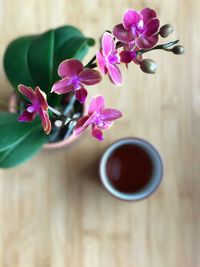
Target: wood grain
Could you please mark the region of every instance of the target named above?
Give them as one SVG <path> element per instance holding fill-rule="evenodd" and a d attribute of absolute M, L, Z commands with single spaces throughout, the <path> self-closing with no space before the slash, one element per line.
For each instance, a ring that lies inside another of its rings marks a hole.
<path fill-rule="evenodd" d="M 54 151 L 43 151 L 31 161 L 20 167 L 9 170 L 0 170 L 0 267 L 129 267 L 196 267 L 200 266 L 199 248 L 200 244 L 200 97 L 200 84 L 199 65 L 200 59 L 199 44 L 200 2 L 196 0 L 141 1 L 121 0 L 114 1 L 108 0 L 53 0 L 0 0 L 0 97 L 8 97 L 12 89 L 3 72 L 2 61 L 5 48 L 12 39 L 23 34 L 41 32 L 51 27 L 67 24 L 76 25 L 87 35 L 98 39 L 105 29 L 112 29 L 113 25 L 120 21 L 123 11 L 127 8 L 140 9 L 149 5 L 157 10 L 162 23 L 170 22 L 174 25 L 175 31 L 171 39 L 180 38 L 186 49 L 186 54 L 180 57 L 160 52 L 150 54 L 160 64 L 157 75 L 149 76 L 141 73 L 136 65 L 132 65 L 128 71 L 123 70 L 124 83 L 122 88 L 115 88 L 106 77 L 101 85 L 91 88 L 90 96 L 100 93 L 106 95 L 108 104 L 122 110 L 125 116 L 108 132 L 104 143 L 98 143 L 86 133 L 79 141 L 67 149 Z M 147 139 L 157 147 L 163 157 L 165 166 L 165 174 L 163 182 L 158 191 L 149 199 L 132 204 L 121 202 L 113 198 L 101 187 L 98 177 L 98 161 L 101 154 L 108 145 L 115 140 L 127 136 L 135 136 Z M 89 52 L 88 59 L 96 52 L 97 46 Z"/>

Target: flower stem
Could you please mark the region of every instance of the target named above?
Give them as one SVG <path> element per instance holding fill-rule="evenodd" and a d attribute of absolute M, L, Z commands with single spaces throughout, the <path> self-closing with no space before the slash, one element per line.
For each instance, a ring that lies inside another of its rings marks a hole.
<path fill-rule="evenodd" d="M 159 49 L 164 50 L 168 52 L 172 52 L 171 51 L 170 47 L 171 48 L 179 42 L 179 40 L 174 41 L 170 42 L 169 42 L 165 44 L 158 45 L 150 49 L 145 49 L 147 50 L 143 49 L 138 51 L 137 52 L 138 55 L 142 55 L 143 54 L 154 50 L 158 50 Z"/>
<path fill-rule="evenodd" d="M 63 113 L 63 115 L 67 116 L 71 111 L 73 108 L 76 101 L 76 97 L 73 95 L 70 100 Z"/>
<path fill-rule="evenodd" d="M 94 55 L 92 59 L 83 67 L 86 68 L 91 68 L 92 65 L 95 65 L 93 64 L 96 60 L 96 55 Z"/>
<path fill-rule="evenodd" d="M 68 113 L 62 113 L 54 108 L 50 106 L 48 106 L 48 109 L 54 114 L 59 117 L 59 119 L 62 121 L 62 125 L 67 125 L 69 123 L 73 122 L 77 122 L 77 121 L 80 117 L 80 115 L 76 114 L 75 113 L 72 117 L 68 117 L 67 115 L 70 111 L 72 107 L 71 105 L 70 108 L 67 112 Z M 73 98 L 72 97 L 72 102 L 74 105 L 74 101 L 77 99 Z"/>
<path fill-rule="evenodd" d="M 176 41 L 172 41 L 165 44 L 161 44 L 154 47 L 150 49 L 142 49 L 138 51 L 137 50 L 137 55 L 141 55 L 148 52 L 155 50 L 164 50 L 168 52 L 172 52 L 171 51 L 170 47 L 171 48 L 179 42 L 179 40 L 174 40 Z M 94 55 L 90 61 L 83 67 L 86 68 L 92 69 L 97 67 L 97 65 L 95 61 L 96 61 L 96 55 Z M 123 46 L 123 43 L 119 42 L 118 41 L 116 45 L 116 49 L 117 49 Z"/>
<path fill-rule="evenodd" d="M 89 68 L 89 69 L 93 69 L 97 67 L 97 65 L 98 64 L 94 63 L 90 65 Z"/>
<path fill-rule="evenodd" d="M 50 106 L 48 106 L 48 109 L 54 114 L 58 116 L 63 116 L 63 114 L 57 110 Z"/>

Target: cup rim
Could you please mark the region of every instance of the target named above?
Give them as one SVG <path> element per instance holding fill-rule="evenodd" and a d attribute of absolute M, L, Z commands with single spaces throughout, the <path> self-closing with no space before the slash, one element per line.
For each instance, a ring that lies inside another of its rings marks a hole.
<path fill-rule="evenodd" d="M 145 140 L 140 138 L 131 137 L 127 137 L 127 138 L 120 139 L 110 145 L 104 152 L 102 156 L 100 161 L 99 168 L 100 179 L 103 185 L 108 192 L 115 197 L 121 200 L 128 201 L 134 201 L 141 200 L 148 197 L 156 191 L 156 190 L 159 186 L 162 180 L 163 176 L 163 162 L 161 157 L 159 153 L 155 147 L 152 144 Z M 107 161 L 114 150 L 121 146 L 127 144 L 132 144 L 137 145 L 141 147 L 147 152 L 151 159 L 153 163 L 154 168 L 154 172 L 152 175 L 153 177 L 151 178 L 149 183 L 142 189 L 136 192 L 132 193 L 125 193 L 121 192 L 115 188 L 114 187 L 110 182 L 108 177 L 106 173 L 106 165 Z"/>

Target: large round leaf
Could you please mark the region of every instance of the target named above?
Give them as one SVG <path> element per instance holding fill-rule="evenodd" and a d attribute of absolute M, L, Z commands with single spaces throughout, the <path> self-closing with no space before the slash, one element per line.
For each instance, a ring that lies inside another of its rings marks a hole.
<path fill-rule="evenodd" d="M 5 112 L 0 112 L 0 135 L 1 139 L 0 146 L 0 168 L 4 168 L 13 167 L 29 159 L 39 151 L 40 151 L 42 147 L 48 140 L 42 129 L 39 117 L 32 122 L 28 123 L 19 123 L 17 120 L 18 115 Z"/>
<path fill-rule="evenodd" d="M 36 38 L 36 34 L 35 36 L 30 36 L 18 38 L 9 45 L 5 53 L 4 60 L 4 68 L 8 78 L 11 83 L 16 90 L 17 86 L 21 83 L 20 82 L 31 86 L 34 84 L 29 67 L 28 57 L 29 49 L 31 42 Z"/>
<path fill-rule="evenodd" d="M 94 40 L 90 38 L 86 38 L 77 28 L 70 26 L 65 26 L 52 30 L 50 30 L 42 34 L 22 37 L 15 40 L 9 45 L 5 53 L 4 60 L 4 65 L 5 71 L 9 80 L 15 89 L 21 83 L 31 87 L 40 86 L 43 91 L 49 95 L 52 86 L 59 78 L 57 73 L 57 69 L 59 65 L 64 59 L 75 58 L 82 60 L 88 51 L 89 46 L 94 45 Z M 55 103 L 54 98 L 51 97 L 50 104 Z"/>

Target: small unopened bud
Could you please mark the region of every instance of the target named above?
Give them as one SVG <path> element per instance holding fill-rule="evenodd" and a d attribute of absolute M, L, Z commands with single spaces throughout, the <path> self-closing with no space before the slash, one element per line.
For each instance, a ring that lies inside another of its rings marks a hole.
<path fill-rule="evenodd" d="M 155 74 L 157 69 L 157 63 L 154 61 L 150 59 L 144 59 L 144 60 L 140 62 L 140 69 L 144 72 L 150 74 Z"/>
<path fill-rule="evenodd" d="M 172 48 L 172 52 L 177 55 L 179 55 L 184 54 L 185 50 L 183 46 L 179 45 L 175 46 Z"/>
<path fill-rule="evenodd" d="M 161 27 L 159 32 L 161 37 L 166 38 L 173 32 L 173 26 L 170 24 L 166 24 Z"/>

